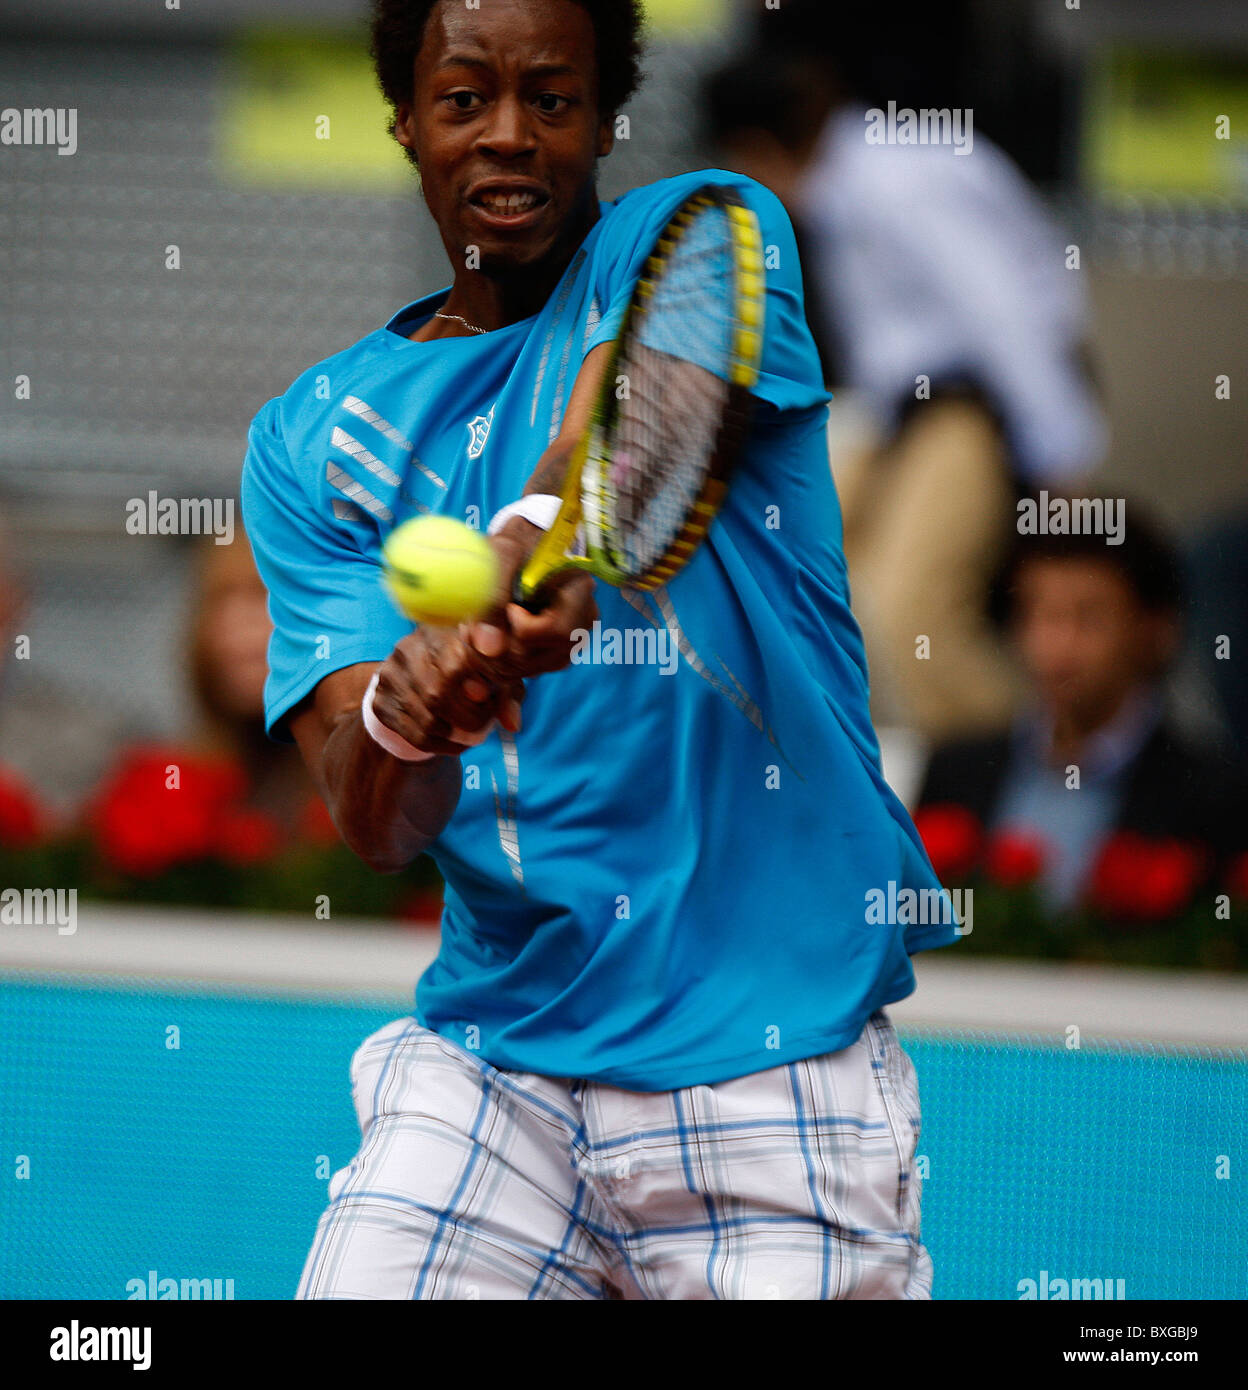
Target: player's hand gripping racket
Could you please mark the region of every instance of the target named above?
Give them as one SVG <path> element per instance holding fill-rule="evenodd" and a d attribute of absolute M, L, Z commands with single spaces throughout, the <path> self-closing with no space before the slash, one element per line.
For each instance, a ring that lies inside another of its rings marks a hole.
<path fill-rule="evenodd" d="M 517 577 L 514 600 L 535 613 L 545 606 L 544 581 L 568 567 L 586 570 L 614 585 L 647 591 L 668 582 L 695 553 L 723 500 L 731 468 L 746 430 L 751 390 L 758 378 L 764 315 L 763 250 L 757 220 L 732 188 L 707 184 L 685 200 L 661 234 L 639 276 L 588 424 L 569 465 L 557 518 Z"/>

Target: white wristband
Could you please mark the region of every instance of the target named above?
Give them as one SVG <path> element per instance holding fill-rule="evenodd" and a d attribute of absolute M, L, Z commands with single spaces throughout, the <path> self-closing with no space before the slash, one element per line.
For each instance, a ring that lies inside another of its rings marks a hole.
<path fill-rule="evenodd" d="M 441 755 L 417 749 L 394 731 L 382 724 L 372 707 L 374 697 L 379 681 L 379 672 L 375 672 L 366 691 L 361 708 L 364 726 L 371 738 L 384 749 L 400 760 L 407 762 L 417 762 L 429 760 Z M 479 745 L 493 730 L 497 721 L 492 721 L 482 729 L 474 732 L 453 729 L 447 738 L 451 741 L 469 746 Z"/>
<path fill-rule="evenodd" d="M 379 672 L 375 672 L 366 691 L 361 707 L 364 726 L 371 738 L 385 750 L 402 761 L 413 762 L 428 760 L 438 755 L 417 749 L 395 732 L 380 722 L 371 705 L 379 682 Z"/>
<path fill-rule="evenodd" d="M 560 497 L 549 494 L 532 494 L 523 497 L 505 506 L 497 512 L 488 525 L 487 535 L 496 535 L 511 518 L 519 516 L 542 530 L 549 530 L 558 515 L 562 501 Z"/>

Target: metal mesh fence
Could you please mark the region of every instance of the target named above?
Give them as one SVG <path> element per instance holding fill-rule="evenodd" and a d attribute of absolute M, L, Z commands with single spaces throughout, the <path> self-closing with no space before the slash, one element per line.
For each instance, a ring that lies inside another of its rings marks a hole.
<path fill-rule="evenodd" d="M 40 146 L 11 147 L 0 165 L 0 238 L 6 250 L 0 286 L 0 374 L 31 377 L 31 400 L 0 392 L 0 482 L 9 491 L 117 502 L 150 486 L 233 492 L 252 414 L 309 366 L 379 326 L 404 303 L 449 281 L 443 250 L 414 181 L 400 196 L 233 187 L 217 156 L 217 134 L 229 57 L 226 43 L 177 46 L 123 43 L 76 45 L 31 40 L 0 46 L 0 90 L 20 93 L 23 107 L 78 109 L 80 145 L 72 159 Z M 630 109 L 631 126 L 646 138 L 621 142 L 602 170 L 605 196 L 686 168 L 695 153 L 688 124 L 672 118 L 705 56 L 697 47 L 668 44 L 652 51 L 649 86 Z M 168 247 L 177 247 L 180 269 L 167 268 Z"/>

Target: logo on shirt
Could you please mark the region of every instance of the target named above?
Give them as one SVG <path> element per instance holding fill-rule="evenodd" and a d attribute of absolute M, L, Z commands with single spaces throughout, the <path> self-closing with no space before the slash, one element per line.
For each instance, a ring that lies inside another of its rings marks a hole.
<path fill-rule="evenodd" d="M 488 416 L 479 416 L 470 421 L 467 426 L 470 436 L 470 441 L 468 449 L 468 458 L 474 460 L 480 457 L 488 439 L 496 407 L 492 407 Z"/>

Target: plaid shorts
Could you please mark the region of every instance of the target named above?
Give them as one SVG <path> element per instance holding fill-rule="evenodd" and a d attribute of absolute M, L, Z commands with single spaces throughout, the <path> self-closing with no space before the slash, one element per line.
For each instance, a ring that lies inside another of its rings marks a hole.
<path fill-rule="evenodd" d="M 920 1184 L 913 1167 L 921 1120 L 915 1074 L 885 1012 L 871 1016 L 854 1045 L 717 1084 L 653 1093 L 632 1092 L 601 1083 L 502 1070 L 405 1017 L 371 1034 L 352 1058 L 352 1084 L 363 1140 L 354 1160 L 330 1179 L 330 1197 L 297 1289 L 299 1299 L 929 1299 L 932 1263 L 920 1239 Z"/>

